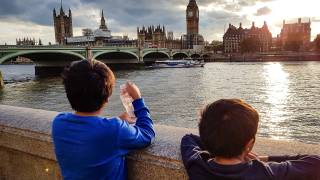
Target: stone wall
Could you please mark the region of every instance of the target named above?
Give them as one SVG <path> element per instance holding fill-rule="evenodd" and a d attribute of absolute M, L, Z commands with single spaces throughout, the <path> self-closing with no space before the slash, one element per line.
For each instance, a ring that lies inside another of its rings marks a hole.
<path fill-rule="evenodd" d="M 4 86 L 3 76 L 1 70 L 0 72 L 0 88 L 1 90 Z"/>
<path fill-rule="evenodd" d="M 32 109 L 0 105 L 0 180 L 31 179 L 39 179 L 50 180 L 61 179 L 60 171 L 55 158 L 51 137 L 51 122 L 57 112 Z M 187 133 L 197 133 L 196 130 L 158 125 L 155 125 L 157 136 L 153 144 L 149 148 L 131 153 L 128 158 L 129 179 L 167 180 L 188 179 L 182 164 L 180 154 L 180 141 L 182 136 Z M 301 153 L 320 154 L 320 145 L 313 145 L 297 142 L 283 141 L 279 141 L 262 138 L 258 138 L 257 143 L 254 150 L 261 155 L 271 154 L 275 155 L 280 154 L 292 154 Z"/>

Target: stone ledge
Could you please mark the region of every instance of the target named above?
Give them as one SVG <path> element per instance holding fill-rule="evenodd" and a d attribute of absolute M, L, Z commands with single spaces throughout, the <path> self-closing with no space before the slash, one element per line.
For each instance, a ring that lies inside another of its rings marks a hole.
<path fill-rule="evenodd" d="M 26 174 L 32 176 L 30 179 L 35 179 L 39 177 L 46 177 L 49 179 L 61 179 L 60 174 L 56 172 L 58 168 L 55 157 L 51 137 L 51 127 L 52 119 L 59 113 L 57 112 L 8 106 L 4 105 L 0 105 L 0 163 L 0 180 L 2 175 L 9 179 L 13 179 L 18 175 L 22 175 Z M 155 125 L 156 131 L 156 138 L 152 145 L 146 149 L 133 152 L 128 156 L 129 175 L 130 179 L 188 179 L 181 160 L 180 151 L 180 141 L 182 136 L 188 133 L 192 133 L 197 134 L 197 130 L 159 125 Z M 284 141 L 272 140 L 264 138 L 257 138 L 255 150 L 258 154 L 263 155 L 296 154 L 320 154 L 320 145 L 305 144 L 300 142 L 290 141 Z M 30 168 L 42 170 L 47 163 L 48 168 L 41 173 L 31 174 L 27 172 Z M 19 168 L 11 167 L 19 163 Z M 13 159 L 20 162 L 11 162 L 10 159 Z M 49 174 L 51 169 L 54 169 L 53 174 Z M 39 165 L 35 163 L 40 161 Z M 11 171 L 15 168 L 15 172 Z"/>
<path fill-rule="evenodd" d="M 0 70 L 0 88 L 1 90 L 4 86 L 4 82 L 2 72 Z"/>

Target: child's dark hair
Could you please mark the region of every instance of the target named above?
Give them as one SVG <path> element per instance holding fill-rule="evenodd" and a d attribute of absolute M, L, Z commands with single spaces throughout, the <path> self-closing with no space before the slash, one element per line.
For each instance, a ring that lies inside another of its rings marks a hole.
<path fill-rule="evenodd" d="M 62 74 L 63 82 L 67 96 L 72 108 L 76 111 L 81 112 L 94 112 L 98 110 L 107 102 L 109 97 L 111 96 L 113 87 L 115 83 L 115 78 L 113 72 L 104 63 L 94 60 L 81 60 L 72 62 L 71 65 L 65 68 Z"/>
<path fill-rule="evenodd" d="M 259 116 L 256 110 L 249 105 L 243 101 L 238 99 L 223 99 L 215 102 L 206 106 L 202 112 L 199 125 L 199 131 L 201 140 L 206 150 L 213 156 L 217 156 L 227 158 L 231 158 L 236 157 L 242 154 L 247 143 L 252 139 L 254 139 L 257 132 L 258 124 L 259 120 Z"/>

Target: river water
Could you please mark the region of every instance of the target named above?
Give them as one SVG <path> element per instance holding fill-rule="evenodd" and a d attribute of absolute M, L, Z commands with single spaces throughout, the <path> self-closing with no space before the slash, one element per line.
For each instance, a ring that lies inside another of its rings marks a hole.
<path fill-rule="evenodd" d="M 115 116 L 124 110 L 119 98 L 119 86 L 130 79 L 139 86 L 147 104 L 150 108 L 155 123 L 160 124 L 191 128 L 197 128 L 197 122 L 199 115 L 199 110 L 207 103 L 223 98 L 241 98 L 257 109 L 260 114 L 260 123 L 258 135 L 275 139 L 292 139 L 312 143 L 320 143 L 320 62 L 272 62 L 268 63 L 209 63 L 203 68 L 136 70 L 116 71 L 117 82 L 115 90 L 105 111 L 105 116 Z M 41 78 L 34 77 L 34 65 L 1 65 L 0 69 L 3 73 L 6 81 L 10 83 L 0 92 L 0 104 L 2 104 L 59 111 L 71 111 L 59 77 Z"/>

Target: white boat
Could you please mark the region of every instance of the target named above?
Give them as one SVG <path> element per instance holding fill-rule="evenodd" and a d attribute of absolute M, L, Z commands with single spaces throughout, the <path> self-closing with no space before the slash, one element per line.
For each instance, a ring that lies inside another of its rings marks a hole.
<path fill-rule="evenodd" d="M 204 61 L 186 60 L 166 60 L 162 61 L 155 61 L 155 63 L 148 68 L 185 68 L 200 67 L 204 67 L 205 64 Z"/>

